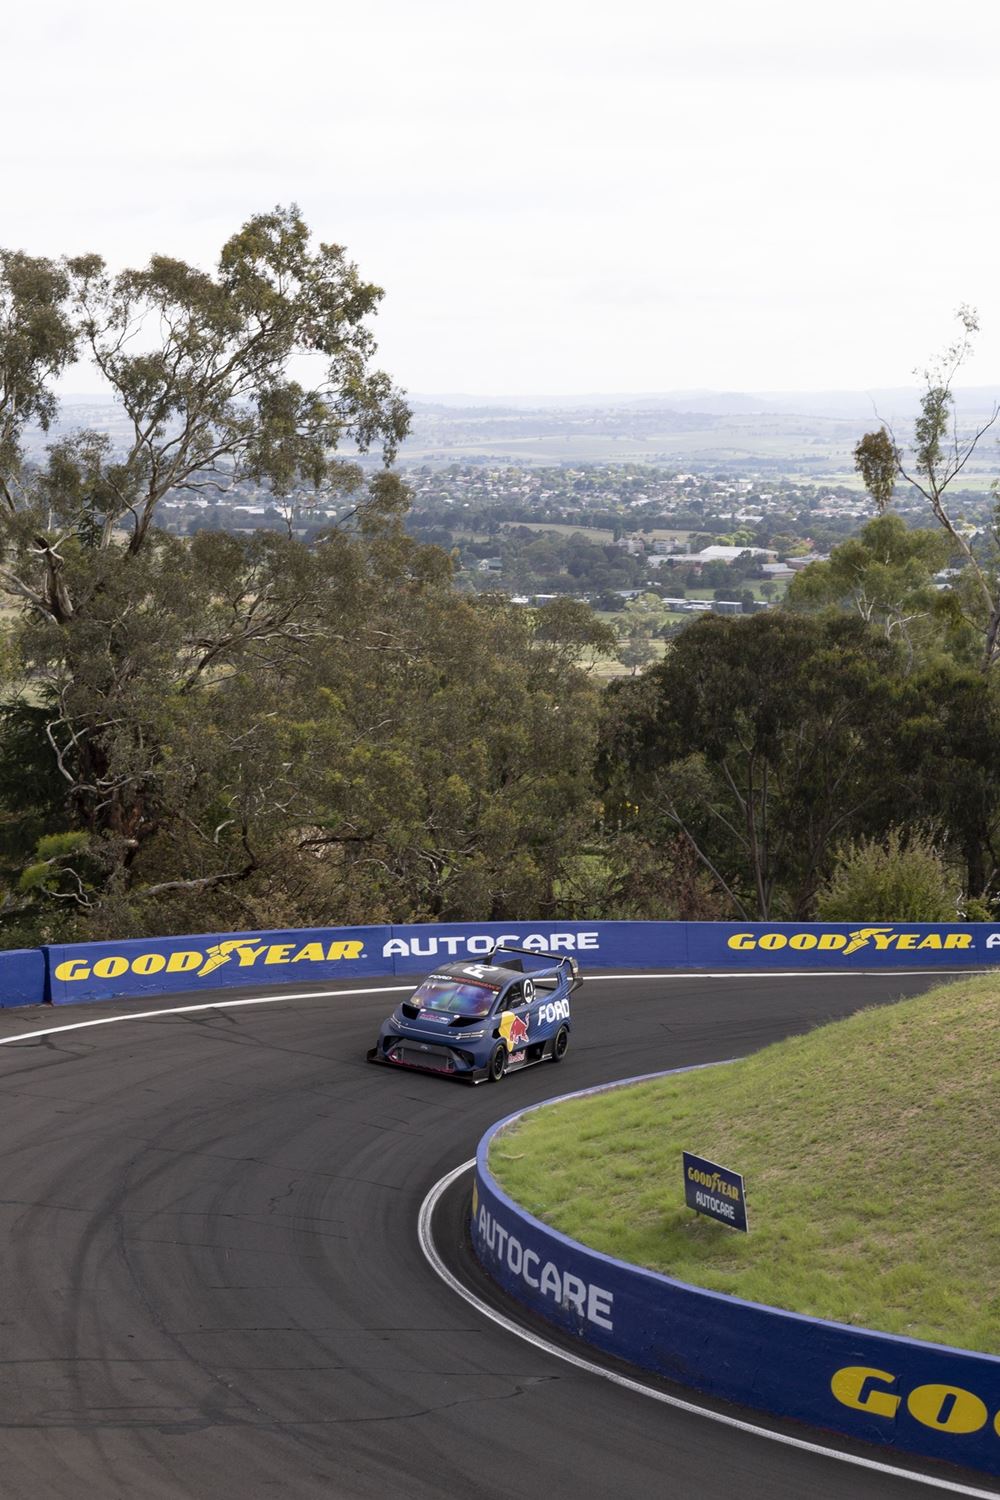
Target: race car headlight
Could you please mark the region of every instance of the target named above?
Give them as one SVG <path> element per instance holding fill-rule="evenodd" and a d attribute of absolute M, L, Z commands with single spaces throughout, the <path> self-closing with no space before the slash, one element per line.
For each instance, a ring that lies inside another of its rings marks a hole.
<path fill-rule="evenodd" d="M 390 1016 L 387 1023 L 388 1027 L 396 1031 L 401 1031 L 403 1027 L 400 1021 L 394 1016 Z"/>
<path fill-rule="evenodd" d="M 462 1031 L 460 1034 L 462 1040 L 478 1040 L 483 1038 L 486 1032 L 482 1029 L 478 1031 Z"/>

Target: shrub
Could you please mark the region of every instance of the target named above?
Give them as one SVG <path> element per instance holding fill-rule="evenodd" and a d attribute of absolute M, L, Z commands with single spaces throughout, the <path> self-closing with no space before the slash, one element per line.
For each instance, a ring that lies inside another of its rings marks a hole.
<path fill-rule="evenodd" d="M 839 849 L 834 873 L 817 897 L 817 914 L 822 921 L 954 921 L 958 914 L 960 898 L 959 883 L 947 867 L 928 830 L 892 828 L 884 840 L 863 839 Z"/>

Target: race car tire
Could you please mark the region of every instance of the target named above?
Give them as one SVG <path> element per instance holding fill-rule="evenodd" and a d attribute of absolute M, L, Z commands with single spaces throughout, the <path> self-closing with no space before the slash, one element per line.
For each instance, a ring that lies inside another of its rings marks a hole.
<path fill-rule="evenodd" d="M 494 1049 L 488 1064 L 488 1078 L 490 1082 L 498 1082 L 503 1078 L 507 1064 L 507 1047 L 501 1042 Z"/>
<path fill-rule="evenodd" d="M 566 1053 L 569 1043 L 569 1032 L 567 1026 L 561 1026 L 558 1031 L 553 1041 L 552 1060 L 555 1064 L 561 1062 Z"/>

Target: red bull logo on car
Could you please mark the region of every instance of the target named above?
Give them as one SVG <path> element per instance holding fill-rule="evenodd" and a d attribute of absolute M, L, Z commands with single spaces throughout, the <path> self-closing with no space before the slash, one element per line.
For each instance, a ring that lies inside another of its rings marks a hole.
<path fill-rule="evenodd" d="M 499 1028 L 500 1035 L 506 1043 L 509 1052 L 513 1053 L 524 1043 L 528 1041 L 529 1028 L 526 1020 L 514 1012 L 509 1011 L 504 1013 L 500 1019 Z"/>

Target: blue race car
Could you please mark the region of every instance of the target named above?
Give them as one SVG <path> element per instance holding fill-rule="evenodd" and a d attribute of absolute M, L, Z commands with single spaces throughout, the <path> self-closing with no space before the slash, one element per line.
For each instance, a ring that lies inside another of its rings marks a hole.
<path fill-rule="evenodd" d="M 476 1083 L 501 1080 L 505 1073 L 547 1060 L 559 1063 L 566 1053 L 571 1025 L 569 996 L 582 983 L 576 959 L 566 956 L 498 945 L 484 962 L 446 964 L 429 976 L 382 1024 L 376 1046 L 367 1053 L 368 1061 L 444 1074 Z M 540 966 L 525 970 L 525 958 Z"/>

